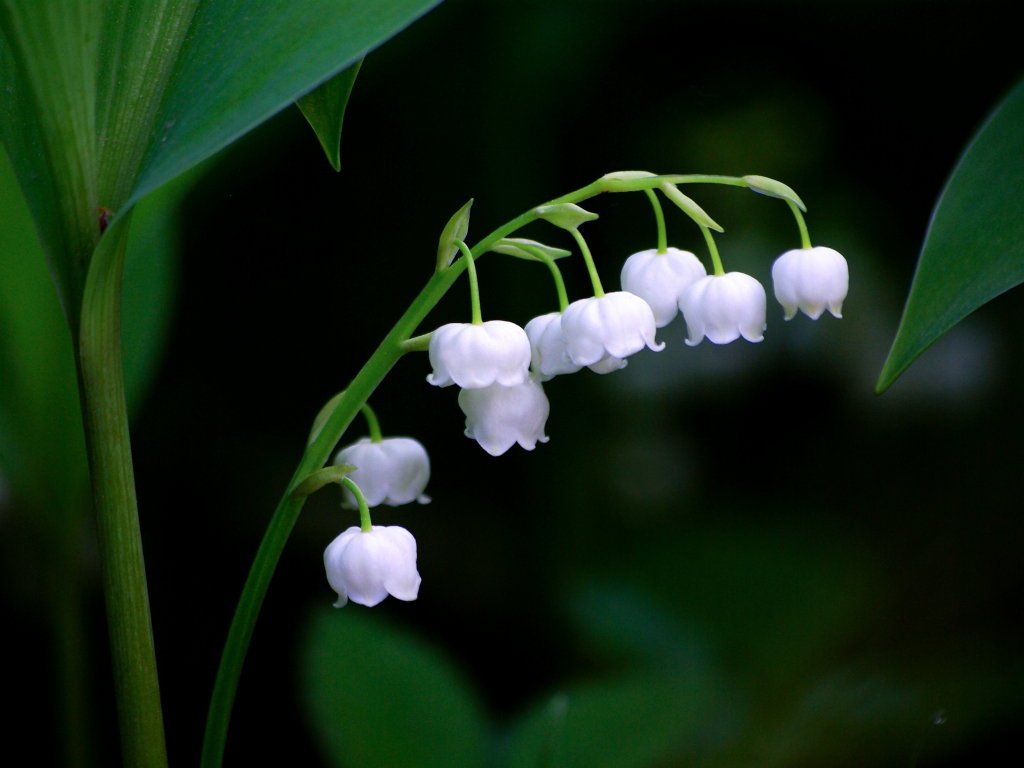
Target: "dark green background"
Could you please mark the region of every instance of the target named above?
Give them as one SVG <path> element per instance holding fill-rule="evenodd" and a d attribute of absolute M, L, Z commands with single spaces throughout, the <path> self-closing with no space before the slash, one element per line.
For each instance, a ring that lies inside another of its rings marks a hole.
<path fill-rule="evenodd" d="M 851 289 L 842 320 L 782 322 L 782 309 L 771 303 L 765 342 L 686 348 L 681 319 L 659 333 L 668 349 L 639 354 L 621 374 L 560 377 L 548 385 L 551 443 L 493 459 L 464 437 L 455 391 L 428 387 L 425 355 L 403 359 L 372 400 L 386 433 L 415 435 L 432 455 L 431 506 L 378 510 L 374 522 L 407 526 L 419 541 L 423 587 L 416 603 L 387 602 L 371 613 L 428 641 L 463 669 L 499 730 L 559 691 L 641 673 L 670 678 L 681 665 L 713 681 L 714 699 L 695 738 L 655 765 L 908 765 L 969 765 L 1018 743 L 1024 676 L 1021 546 L 1021 298 L 1011 291 L 950 332 L 881 398 L 871 392 L 895 330 L 932 205 L 961 149 L 993 104 L 1020 77 L 1019 30 L 1006 3 L 499 3 L 450 1 L 366 60 L 349 103 L 337 175 L 298 110 L 292 108 L 224 153 L 185 204 L 177 316 L 158 379 L 132 433 L 171 762 L 190 765 L 198 752 L 208 695 L 231 612 L 260 537 L 320 405 L 345 385 L 432 271 L 438 234 L 453 210 L 475 196 L 470 241 L 529 207 L 618 169 L 767 175 L 788 183 L 804 198 L 813 240 L 837 248 L 850 261 Z M 310 500 L 279 568 L 253 641 L 228 745 L 227 764 L 327 764 L 302 704 L 297 658 L 311 613 L 334 599 L 322 572 L 322 548 L 352 520 L 329 489 Z M 0 607 L 5 699 L 16 704 L 0 726 L 0 754 L 30 742 L 45 765 L 59 754 L 47 630 L 22 586 L 31 559 L 16 509 L 0 510 Z M 698 189 L 692 195 L 727 231 L 718 239 L 726 267 L 748 271 L 770 288 L 770 261 L 798 240 L 783 204 L 736 189 Z M 479 265 L 484 315 L 522 323 L 557 306 L 549 277 L 539 266 L 490 255 Z M 615 285 L 625 255 L 653 245 L 653 219 L 643 195 L 595 200 L 601 219 L 585 228 L 606 286 Z M 117 746 L 100 596 L 93 583 L 91 683 L 102 763 L 116 761 Z M 461 282 L 432 316 L 432 324 L 468 319 L 468 292 Z M 668 209 L 670 243 L 705 254 L 697 229 Z M 587 277 L 577 256 L 562 263 L 571 298 L 583 296 Z M 539 224 L 525 234 L 569 248 L 568 236 Z"/>

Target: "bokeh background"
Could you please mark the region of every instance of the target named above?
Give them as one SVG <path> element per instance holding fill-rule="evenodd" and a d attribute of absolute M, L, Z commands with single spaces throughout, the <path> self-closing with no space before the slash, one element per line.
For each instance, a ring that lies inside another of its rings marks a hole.
<path fill-rule="evenodd" d="M 133 308 L 167 318 L 136 345 L 147 355 L 133 420 L 133 447 L 171 762 L 195 762 L 221 646 L 253 554 L 320 407 L 352 377 L 432 271 L 438 234 L 452 212 L 474 196 L 470 242 L 522 211 L 614 170 L 770 175 L 792 185 L 808 205 L 811 237 L 848 257 L 852 282 L 843 320 L 784 320 L 772 302 L 764 343 L 687 347 L 682 319 L 659 332 L 666 351 L 639 353 L 622 373 L 560 377 L 548 384 L 550 443 L 494 459 L 465 437 L 455 391 L 428 387 L 426 355 L 407 355 L 371 399 L 386 433 L 416 436 L 432 455 L 431 505 L 376 510 L 374 522 L 406 526 L 417 537 L 423 584 L 418 601 L 335 611 L 320 559 L 327 543 L 354 520 L 328 488 L 307 503 L 277 572 L 253 640 L 229 738 L 227 764 L 380 765 L 718 766 L 975 765 L 1019 744 L 1024 679 L 1021 350 L 1022 294 L 1011 291 L 953 329 L 880 398 L 872 388 L 894 334 L 932 206 L 967 139 L 1022 70 L 1010 3 L 489 2 L 450 0 L 365 60 L 344 120 L 341 173 L 332 172 L 298 109 L 289 109 L 193 173 L 173 221 L 157 228 L 174 301 Z M 0 643 L 7 714 L 0 723 L 0 758 L 33 744 L 35 764 L 61 764 L 66 673 L 85 703 L 83 750 L 97 765 L 117 762 L 118 746 L 102 604 L 88 522 L 73 550 L 84 565 L 82 626 L 63 667 L 50 610 L 68 564 L 41 512 L 0 480 Z M 785 205 L 735 188 L 693 188 L 692 195 L 727 231 L 718 240 L 726 268 L 749 272 L 770 288 L 771 259 L 799 242 Z M 607 287 L 631 252 L 654 246 L 654 220 L 644 195 L 612 195 L 588 204 L 601 218 L 584 229 Z M 491 255 L 479 263 L 484 316 L 523 323 L 558 306 L 544 267 Z M 469 317 L 468 287 L 460 280 L 422 329 Z M 666 204 L 670 243 L 707 256 L 698 229 Z M 562 263 L 571 299 L 586 294 L 586 274 L 578 254 Z M 567 234 L 537 223 L 523 234 L 570 248 Z M 357 420 L 344 440 L 366 434 Z"/>

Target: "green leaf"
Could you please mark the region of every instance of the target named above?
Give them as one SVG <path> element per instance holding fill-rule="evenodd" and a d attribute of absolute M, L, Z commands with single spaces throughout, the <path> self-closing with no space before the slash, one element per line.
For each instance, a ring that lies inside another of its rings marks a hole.
<path fill-rule="evenodd" d="M 688 678 L 682 669 L 655 675 L 644 675 L 577 686 L 569 689 L 554 699 L 536 707 L 522 719 L 515 729 L 505 764 L 510 768 L 538 768 L 542 766 L 580 766 L 586 768 L 644 768 L 649 766 L 674 764 L 684 756 L 694 757 L 721 714 L 717 694 L 705 681 Z"/>
<path fill-rule="evenodd" d="M 597 219 L 599 215 L 588 211 L 577 205 L 570 203 L 558 203 L 558 204 L 538 206 L 534 211 L 538 217 L 566 230 L 575 230 L 583 223 Z"/>
<path fill-rule="evenodd" d="M 538 255 L 554 260 L 571 255 L 570 251 L 546 245 L 533 240 L 522 238 L 502 238 L 491 247 L 491 251 L 531 261 L 544 261 Z"/>
<path fill-rule="evenodd" d="M 122 215 L 141 199 L 353 64 L 437 4 L 438 0 L 243 0 L 232 2 L 209 0 L 67 0 L 58 7 L 35 0 L 0 0 L 0 132 L 31 210 L 71 327 L 76 329 L 86 272 L 101 233 L 100 208 Z"/>
<path fill-rule="evenodd" d="M 720 232 L 724 231 L 702 208 L 691 199 L 685 195 L 673 184 L 666 182 L 659 186 L 666 196 L 694 221 L 700 225 Z"/>
<path fill-rule="evenodd" d="M 743 176 L 743 179 L 751 190 L 757 193 L 790 201 L 799 207 L 801 211 L 806 212 L 806 207 L 795 191 L 787 185 L 767 177 L 753 175 Z"/>
<path fill-rule="evenodd" d="M 340 142 L 345 111 L 357 75 L 363 60 L 361 59 L 353 65 L 295 102 L 315 132 L 331 166 L 336 172 L 341 170 L 340 151 Z"/>
<path fill-rule="evenodd" d="M 487 728 L 479 703 L 464 680 L 445 658 L 416 638 L 375 619 L 358 605 L 339 610 L 325 609 L 314 613 L 302 647 L 300 665 L 301 691 L 310 724 L 331 764 L 348 768 L 459 768 L 482 765 Z"/>
<path fill-rule="evenodd" d="M 971 141 L 939 198 L 928 229 L 909 296 L 897 335 L 875 389 L 882 392 L 929 346 L 964 317 L 998 295 L 1024 281 L 1024 81 L 1005 98 Z"/>
<path fill-rule="evenodd" d="M 475 200 L 471 199 L 452 216 L 445 226 L 440 237 L 437 255 L 436 270 L 441 271 L 449 266 L 458 251 L 458 247 L 455 243 L 456 239 L 464 241 L 469 232 L 470 210 Z"/>

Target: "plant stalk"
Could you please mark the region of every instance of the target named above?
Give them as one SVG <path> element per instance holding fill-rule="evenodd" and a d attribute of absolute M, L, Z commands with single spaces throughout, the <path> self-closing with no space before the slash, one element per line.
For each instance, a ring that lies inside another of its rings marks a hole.
<path fill-rule="evenodd" d="M 448 268 L 436 271 L 339 399 L 332 413 L 305 452 L 268 526 L 243 589 L 226 640 L 211 699 L 199 768 L 221 768 L 225 749 L 228 726 L 242 668 L 262 603 L 286 543 L 304 503 L 304 497 L 292 498 L 292 491 L 310 475 L 323 467 L 340 438 L 368 398 L 403 354 L 423 347 L 420 342 L 410 347 L 406 343 L 428 314 L 470 263 L 469 258 L 460 258 Z M 673 175 L 624 180 L 601 178 L 584 187 L 543 204 L 579 203 L 607 192 L 625 192 L 652 189 L 663 183 L 712 183 L 747 187 L 743 178 L 699 175 L 678 176 Z M 470 250 L 474 260 L 478 259 L 499 241 L 536 219 L 535 206 L 487 235 Z"/>
<path fill-rule="evenodd" d="M 122 273 L 130 216 L 125 216 L 112 225 L 98 244 L 86 279 L 76 348 L 83 417 L 93 494 L 104 592 L 111 648 L 123 760 L 126 768 L 166 768 L 167 763 L 157 670 L 135 489 L 122 367 L 120 314 Z"/>

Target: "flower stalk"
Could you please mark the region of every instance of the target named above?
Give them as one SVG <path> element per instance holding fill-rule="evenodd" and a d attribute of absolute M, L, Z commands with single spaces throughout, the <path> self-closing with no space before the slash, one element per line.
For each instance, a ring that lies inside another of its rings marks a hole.
<path fill-rule="evenodd" d="M 653 208 L 656 219 L 658 237 L 657 252 L 664 255 L 667 251 L 667 237 L 664 213 L 655 191 L 652 189 L 644 189 L 645 192 Z"/>

